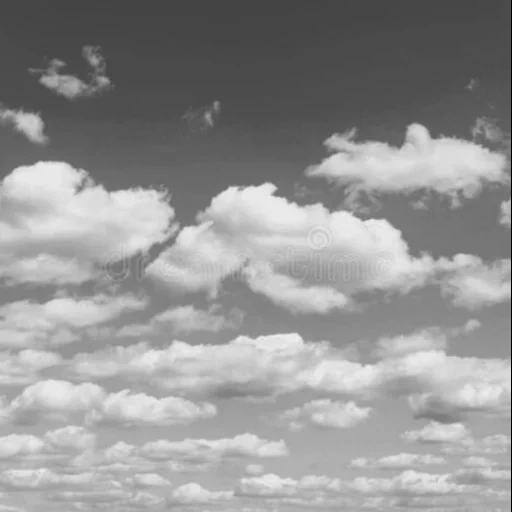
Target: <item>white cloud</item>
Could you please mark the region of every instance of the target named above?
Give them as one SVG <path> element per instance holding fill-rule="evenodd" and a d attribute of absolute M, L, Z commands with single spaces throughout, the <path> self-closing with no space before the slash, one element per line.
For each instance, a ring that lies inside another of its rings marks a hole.
<path fill-rule="evenodd" d="M 152 336 L 170 332 L 175 335 L 187 335 L 194 332 L 220 332 L 224 330 L 234 330 L 239 329 L 243 321 L 245 314 L 236 308 L 225 315 L 221 307 L 214 305 L 206 310 L 202 310 L 192 306 L 183 306 L 169 309 L 155 316 L 150 321 L 143 324 L 138 324 L 126 325 L 115 334 L 117 338 L 130 337 Z"/>
<path fill-rule="evenodd" d="M 508 200 L 508 201 L 503 202 L 501 208 L 501 216 L 500 220 L 501 224 L 505 226 L 510 228 L 511 227 L 512 219 L 512 200 Z"/>
<path fill-rule="evenodd" d="M 89 383 L 74 385 L 65 381 L 41 381 L 26 389 L 9 404 L 5 403 L 0 407 L 0 420 L 14 424 L 35 424 L 44 419 L 66 421 L 74 417 L 82 417 L 89 425 L 107 424 L 127 427 L 140 426 L 165 426 L 188 423 L 214 417 L 217 413 L 216 407 L 210 404 L 195 404 L 185 399 L 173 397 L 157 398 L 143 394 L 133 394 L 128 391 L 108 394 L 102 387 Z"/>
<path fill-rule="evenodd" d="M 503 148 L 510 155 L 510 150 L 511 140 L 510 133 L 506 133 L 499 125 L 499 120 L 487 117 L 478 117 L 472 129 L 473 139 L 478 142 L 490 143 L 491 144 Z"/>
<path fill-rule="evenodd" d="M 55 162 L 40 162 L 31 166 L 19 167 L 0 181 L 0 202 L 2 206 L 2 218 L 0 222 L 0 282 L 4 281 L 8 284 L 28 283 L 39 284 L 78 284 L 100 276 L 111 280 L 118 277 L 113 274 L 113 263 L 122 262 L 125 266 L 130 258 L 147 251 L 154 245 L 168 240 L 174 230 L 174 211 L 168 201 L 168 194 L 164 191 L 132 189 L 109 192 L 103 187 L 96 184 L 85 171 L 75 169 L 68 164 Z"/>
<path fill-rule="evenodd" d="M 189 128 L 192 132 L 206 132 L 215 128 L 219 120 L 222 109 L 221 102 L 216 101 L 209 105 L 197 108 L 189 108 L 182 118 L 187 124 Z"/>
<path fill-rule="evenodd" d="M 369 419 L 372 411 L 371 408 L 362 408 L 352 402 L 346 403 L 338 402 L 334 402 L 330 400 L 318 400 L 308 403 L 301 407 L 284 412 L 280 417 L 279 421 L 285 424 L 293 431 L 299 431 L 309 426 L 328 429 L 343 429 L 352 428 Z"/>
<path fill-rule="evenodd" d="M 372 494 L 377 495 L 388 494 L 396 496 L 430 496 L 428 495 L 439 496 L 453 494 L 461 494 L 467 492 L 467 487 L 455 482 L 450 474 L 437 475 L 412 471 L 407 471 L 393 478 L 372 479 L 363 477 L 355 479 L 351 484 L 352 490 L 365 494 Z"/>
<path fill-rule="evenodd" d="M 493 185 L 505 185 L 508 181 L 506 156 L 496 153 L 472 142 L 455 138 L 441 137 L 435 140 L 424 126 L 413 124 L 408 129 L 405 144 L 400 148 L 379 142 L 355 142 L 357 131 L 353 130 L 342 135 L 334 135 L 326 143 L 328 149 L 334 153 L 322 163 L 308 170 L 308 176 L 325 178 L 337 185 L 346 187 L 346 204 L 353 207 L 360 206 L 362 198 L 390 194 L 400 194 L 409 195 L 421 193 L 428 194 L 433 193 L 449 199 L 453 207 L 457 207 L 466 199 L 472 199 L 479 195 L 486 186 Z"/>
<path fill-rule="evenodd" d="M 377 356 L 383 359 L 401 357 L 416 353 L 435 351 L 443 351 L 447 349 L 448 337 L 448 333 L 439 328 L 434 328 L 417 331 L 409 335 L 404 335 L 400 336 L 383 338 L 378 341 L 375 353 Z"/>
<path fill-rule="evenodd" d="M 430 257 L 413 258 L 400 232 L 384 220 L 363 221 L 348 212 L 332 213 L 320 204 L 302 207 L 276 195 L 277 189 L 271 183 L 259 187 L 231 188 L 214 198 L 209 208 L 198 216 L 198 225 L 183 228 L 174 245 L 162 253 L 147 269 L 148 276 L 171 287 L 173 291 L 192 292 L 205 291 L 215 296 L 226 278 L 239 278 L 255 292 L 263 295 L 276 304 L 296 313 L 324 313 L 352 307 L 350 296 L 360 291 L 392 290 L 406 292 L 412 288 L 423 285 L 434 270 L 434 263 Z"/>
<path fill-rule="evenodd" d="M 460 444 L 472 439 L 471 433 L 465 425 L 461 424 L 453 424 L 447 425 L 434 422 L 430 422 L 425 428 L 419 431 L 414 431 L 408 432 L 403 435 L 404 440 L 411 443 L 430 444 Z"/>
<path fill-rule="evenodd" d="M 99 295 L 89 298 L 77 299 L 65 296 L 57 297 L 43 304 L 27 301 L 14 302 L 0 307 L 0 346 L 28 347 L 43 345 L 60 345 L 80 340 L 80 332 L 86 328 L 103 324 L 119 318 L 122 314 L 145 309 L 148 305 L 148 298 L 140 298 L 130 295 L 123 295 L 112 297 Z M 25 352 L 25 355 L 35 353 Z"/>
<path fill-rule="evenodd" d="M 333 491 L 341 491 L 341 481 L 338 479 L 334 479 L 326 477 L 306 476 L 299 480 L 288 478 L 282 478 L 274 474 L 268 474 L 259 477 L 245 478 L 241 479 L 237 494 L 241 496 L 267 498 L 285 498 L 295 496 L 301 492 L 310 490 Z"/>
<path fill-rule="evenodd" d="M 260 337 L 254 340 L 243 336 L 225 345 L 191 345 L 177 341 L 159 351 L 144 344 L 127 347 L 115 347 L 93 354 L 82 354 L 75 357 L 70 366 L 70 372 L 80 379 L 102 379 L 120 377 L 136 381 L 151 383 L 172 392 L 230 397 L 268 397 L 300 391 L 312 391 L 332 393 L 368 399 L 386 396 L 408 397 L 416 415 L 432 419 L 458 421 L 468 413 L 507 416 L 510 409 L 510 360 L 454 357 L 440 351 L 417 352 L 379 361 L 374 364 L 365 364 L 347 359 L 345 351 L 335 348 L 328 343 L 308 343 L 296 334 Z"/>
<path fill-rule="evenodd" d="M 90 74 L 89 81 L 85 81 L 78 77 L 73 75 L 62 73 L 67 64 L 59 59 L 52 59 L 46 69 L 30 69 L 31 73 L 39 76 L 39 83 L 43 86 L 56 94 L 69 100 L 73 100 L 96 97 L 109 91 L 113 88 L 113 84 L 110 78 L 106 74 L 106 61 L 99 47 L 91 46 L 84 46 L 82 52 L 82 56 L 90 68 Z"/>
<path fill-rule="evenodd" d="M 40 114 L 38 113 L 26 112 L 20 109 L 16 110 L 3 107 L 0 102 L 0 125 L 12 126 L 15 131 L 24 135 L 27 139 L 35 144 L 45 145 L 49 142 L 49 138 L 45 134 L 45 124 Z"/>
<path fill-rule="evenodd" d="M 428 466 L 447 465 L 447 460 L 441 457 L 429 455 L 403 453 L 398 455 L 385 457 L 378 459 L 357 459 L 352 462 L 352 467 L 356 469 L 367 470 L 404 470 L 416 468 L 423 466 Z"/>
<path fill-rule="evenodd" d="M 184 505 L 211 504 L 217 502 L 223 502 L 232 500 L 234 497 L 234 493 L 230 491 L 213 492 L 205 489 L 198 484 L 192 483 L 179 487 L 173 491 L 172 496 L 171 503 Z"/>
<path fill-rule="evenodd" d="M 289 452 L 286 443 L 282 441 L 274 442 L 261 439 L 257 436 L 248 433 L 230 439 L 210 440 L 200 439 L 196 440 L 188 439 L 181 442 L 159 441 L 146 444 L 140 450 L 140 454 L 149 459 L 164 460 L 164 459 L 175 460 L 213 462 L 224 459 L 253 458 L 265 459 L 270 458 L 281 458 L 289 456 Z"/>
<path fill-rule="evenodd" d="M 476 310 L 502 303 L 510 302 L 511 296 L 511 259 L 499 260 L 491 264 L 487 264 L 477 257 L 468 255 L 458 255 L 450 262 L 439 262 L 439 268 L 447 272 L 447 276 L 442 283 L 442 290 L 444 295 L 451 298 L 456 306 L 471 310 Z"/>
<path fill-rule="evenodd" d="M 43 372 L 60 364 L 64 360 L 58 353 L 28 349 L 17 352 L 0 352 L 0 387 L 29 385 L 40 379 Z M 0 334 L 3 330 L 0 326 Z"/>

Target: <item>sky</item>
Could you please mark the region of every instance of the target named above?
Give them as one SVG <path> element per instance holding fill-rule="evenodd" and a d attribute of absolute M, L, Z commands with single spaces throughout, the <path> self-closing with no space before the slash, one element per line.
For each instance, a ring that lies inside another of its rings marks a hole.
<path fill-rule="evenodd" d="M 510 2 L 501 0 L 432 2 L 350 0 L 334 2 L 173 2 L 170 8 L 113 1 L 77 4 L 4 0 L 0 14 L 0 512 L 134 511 L 221 512 L 379 511 L 500 512 L 510 510 L 511 386 L 510 133 L 511 129 Z"/>

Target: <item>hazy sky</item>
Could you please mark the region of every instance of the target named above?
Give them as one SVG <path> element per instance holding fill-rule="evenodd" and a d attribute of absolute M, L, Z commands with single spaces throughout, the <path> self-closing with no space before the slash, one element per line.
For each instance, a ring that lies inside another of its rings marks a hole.
<path fill-rule="evenodd" d="M 400 510 L 503 512 L 510 509 L 510 285 L 510 1 L 433 2 L 348 0 L 341 2 L 193 2 L 129 4 L 116 1 L 83 3 L 3 1 L 0 14 L 0 512 L 128 511 L 261 512 Z"/>

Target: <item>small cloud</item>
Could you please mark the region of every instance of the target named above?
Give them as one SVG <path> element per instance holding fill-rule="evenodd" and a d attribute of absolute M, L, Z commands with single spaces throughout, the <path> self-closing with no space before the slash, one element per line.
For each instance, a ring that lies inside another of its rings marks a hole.
<path fill-rule="evenodd" d="M 113 84 L 110 78 L 106 74 L 106 60 L 101 52 L 101 48 L 96 46 L 85 46 L 82 51 L 83 58 L 91 69 L 88 82 L 74 75 L 64 73 L 63 70 L 68 65 L 64 61 L 57 59 L 52 59 L 45 69 L 30 69 L 29 72 L 39 76 L 39 83 L 56 94 L 71 100 L 96 97 L 107 92 L 113 88 Z"/>
<path fill-rule="evenodd" d="M 45 133 L 45 124 L 40 114 L 38 113 L 26 112 L 20 109 L 17 110 L 4 107 L 0 104 L 0 125 L 10 126 L 17 132 L 22 134 L 30 141 L 36 144 L 43 145 L 47 144 L 49 140 Z"/>
<path fill-rule="evenodd" d="M 218 122 L 222 109 L 222 105 L 218 100 L 209 105 L 197 108 L 189 108 L 182 118 L 187 124 L 190 130 L 194 132 L 206 132 L 215 128 Z"/>
<path fill-rule="evenodd" d="M 479 79 L 477 78 L 472 78 L 466 86 L 466 90 L 470 92 L 474 92 L 480 88 L 481 83 Z"/>

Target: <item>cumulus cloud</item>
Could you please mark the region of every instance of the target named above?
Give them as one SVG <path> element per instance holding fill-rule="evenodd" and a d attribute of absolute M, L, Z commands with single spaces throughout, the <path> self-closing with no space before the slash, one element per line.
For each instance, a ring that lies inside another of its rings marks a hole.
<path fill-rule="evenodd" d="M 26 349 L 18 352 L 8 351 L 0 352 L 0 387 L 22 386 L 31 384 L 41 379 L 45 371 L 58 365 L 65 360 L 57 353 L 40 350 Z M 0 326 L 0 333 L 2 329 Z"/>
<path fill-rule="evenodd" d="M 101 276 L 112 279 L 111 271 L 114 263 L 119 262 L 126 264 L 129 258 L 148 251 L 153 245 L 164 242 L 174 234 L 174 211 L 170 205 L 167 192 L 138 188 L 109 192 L 102 186 L 95 183 L 85 171 L 75 169 L 68 164 L 55 162 L 41 162 L 31 166 L 19 167 L 0 181 L 0 201 L 2 213 L 0 220 L 0 281 L 9 284 L 79 284 Z"/>
<path fill-rule="evenodd" d="M 469 310 L 477 310 L 498 304 L 510 302 L 511 296 L 511 271 L 512 267 L 510 259 L 499 260 L 489 264 L 474 256 L 461 254 L 456 256 L 451 262 L 443 261 L 439 263 L 439 268 L 446 271 L 446 276 L 442 282 L 442 293 L 453 300 L 454 305 Z"/>
<path fill-rule="evenodd" d="M 367 399 L 387 396 L 407 397 L 416 416 L 451 423 L 460 421 L 471 413 L 496 417 L 508 417 L 510 413 L 511 392 L 510 375 L 510 360 L 453 357 L 440 350 L 431 350 L 408 353 L 367 364 L 347 359 L 346 352 L 327 343 L 313 343 L 305 341 L 297 333 L 256 338 L 240 337 L 227 344 L 209 345 L 191 345 L 181 342 L 174 342 L 164 349 L 153 349 L 144 344 L 127 347 L 114 347 L 95 353 L 77 355 L 70 365 L 70 371 L 76 378 L 98 380 L 116 377 L 154 384 L 166 390 L 177 393 L 235 397 L 270 397 L 301 391 L 314 391 Z"/>
<path fill-rule="evenodd" d="M 50 381 L 41 381 L 27 388 L 9 403 L 0 404 L 0 421 L 16 424 L 35 424 L 44 419 L 51 419 L 59 421 L 67 421 L 75 417 L 80 417 L 92 426 L 100 424 L 116 425 L 125 427 L 142 426 L 165 426 L 189 423 L 203 419 L 209 419 L 217 415 L 217 408 L 210 404 L 196 404 L 181 398 L 171 397 L 157 398 L 143 394 L 134 394 L 127 391 L 109 394 L 102 388 L 89 382 L 77 385 L 64 381 Z"/>
<path fill-rule="evenodd" d="M 231 188 L 214 198 L 209 208 L 198 216 L 198 224 L 184 228 L 177 237 L 175 244 L 161 254 L 146 270 L 148 276 L 156 281 L 165 283 L 175 291 L 190 293 L 206 291 L 215 297 L 224 281 L 235 278 L 243 281 L 255 292 L 264 296 L 276 304 L 295 313 L 326 313 L 352 307 L 351 295 L 361 291 L 406 291 L 424 284 L 433 271 L 434 263 L 428 256 L 413 258 L 400 232 L 384 220 L 363 221 L 348 212 L 331 212 L 321 204 L 300 206 L 276 195 L 277 188 L 270 183 L 259 187 Z"/>
<path fill-rule="evenodd" d="M 404 470 L 416 468 L 423 466 L 430 466 L 447 465 L 447 460 L 441 457 L 430 455 L 404 453 L 392 456 L 384 457 L 380 459 L 367 459 L 363 458 L 354 460 L 351 465 L 353 468 L 363 470 Z"/>
<path fill-rule="evenodd" d="M 357 130 L 352 130 L 344 134 L 332 136 L 325 144 L 333 154 L 320 164 L 309 169 L 307 175 L 313 178 L 324 178 L 337 185 L 346 187 L 346 205 L 358 209 L 365 197 L 371 200 L 383 195 L 398 194 L 409 196 L 416 194 L 434 194 L 450 200 L 452 207 L 459 207 L 463 201 L 477 197 L 487 186 L 507 184 L 508 180 L 506 157 L 498 152 L 493 152 L 475 143 L 457 138 L 441 137 L 435 140 L 424 126 L 415 124 L 408 127 L 405 144 L 401 147 L 396 147 L 380 142 L 356 142 Z"/>
<path fill-rule="evenodd" d="M 304 406 L 284 412 L 279 419 L 280 422 L 286 424 L 291 431 L 299 431 L 309 426 L 328 429 L 343 429 L 352 428 L 369 419 L 371 412 L 371 408 L 362 408 L 352 402 L 346 403 L 338 402 L 334 402 L 330 400 L 317 400 L 304 405 Z"/>
<path fill-rule="evenodd" d="M 461 424 L 442 424 L 434 422 L 431 422 L 421 430 L 408 432 L 403 435 L 404 440 L 411 443 L 428 444 L 460 444 L 472 439 L 471 433 L 465 425 Z"/>
<path fill-rule="evenodd" d="M 21 109 L 16 110 L 7 108 L 0 103 L 0 125 L 10 126 L 17 132 L 22 134 L 30 141 L 35 144 L 41 145 L 45 145 L 49 142 L 49 138 L 45 135 L 45 124 L 40 113 L 26 112 Z"/>
<path fill-rule="evenodd" d="M 39 83 L 54 93 L 69 100 L 74 100 L 97 97 L 109 91 L 113 88 L 113 83 L 106 73 L 106 60 L 102 53 L 101 48 L 96 46 L 85 46 L 82 50 L 82 56 L 86 63 L 90 69 L 88 82 L 74 75 L 64 73 L 67 64 L 61 60 L 53 58 L 45 69 L 29 69 L 31 73 L 39 76 Z"/>
<path fill-rule="evenodd" d="M 245 314 L 240 310 L 234 309 L 226 314 L 219 305 L 213 305 L 206 310 L 202 310 L 189 305 L 169 309 L 153 317 L 150 321 L 143 324 L 130 324 L 126 325 L 116 333 L 116 337 L 120 338 L 127 337 L 143 337 L 153 336 L 161 334 L 186 335 L 196 332 L 220 332 L 224 330 L 235 330 L 239 329 L 243 321 Z"/>
<path fill-rule="evenodd" d="M 146 297 L 141 298 L 130 295 L 123 295 L 112 297 L 98 295 L 90 298 L 77 299 L 65 296 L 57 297 L 43 304 L 30 301 L 12 302 L 0 308 L 0 346 L 25 347 L 52 345 L 56 346 L 74 342 L 80 339 L 80 332 L 89 327 L 98 326 L 116 319 L 125 313 L 143 310 L 149 305 Z M 35 352 L 24 352 L 25 356 L 29 354 L 35 355 Z"/>

